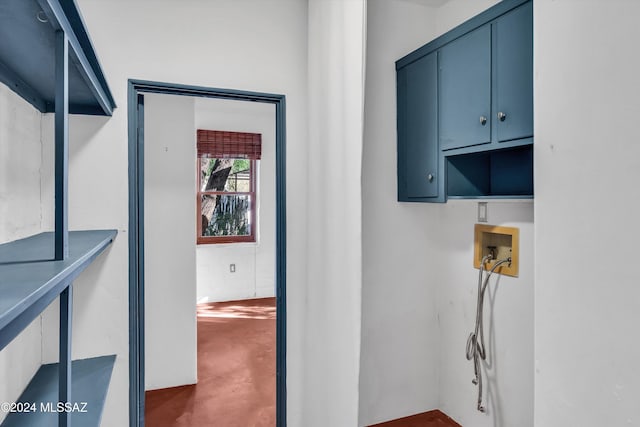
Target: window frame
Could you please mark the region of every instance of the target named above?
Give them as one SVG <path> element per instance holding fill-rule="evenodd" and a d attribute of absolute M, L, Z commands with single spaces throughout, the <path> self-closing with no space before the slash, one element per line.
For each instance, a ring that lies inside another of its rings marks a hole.
<path fill-rule="evenodd" d="M 257 159 L 249 159 L 250 163 L 249 182 L 249 192 L 209 191 L 202 191 L 200 182 L 201 178 L 201 159 L 205 156 L 197 155 L 196 160 L 196 240 L 197 245 L 206 244 L 243 243 L 256 243 L 257 196 L 256 185 Z M 250 234 L 246 235 L 230 236 L 202 236 L 202 195 L 248 195 L 250 199 Z M 239 159 L 243 157 L 238 156 L 229 158 Z"/>

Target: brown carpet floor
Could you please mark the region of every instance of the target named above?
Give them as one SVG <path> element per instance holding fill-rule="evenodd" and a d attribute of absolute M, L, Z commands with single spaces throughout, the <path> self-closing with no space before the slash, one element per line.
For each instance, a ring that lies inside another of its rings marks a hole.
<path fill-rule="evenodd" d="M 275 427 L 275 376 L 276 320 L 275 298 L 266 298 L 231 302 L 198 304 L 198 384 L 151 391 L 146 392 L 145 417 L 147 427 Z"/>
<path fill-rule="evenodd" d="M 461 427 L 460 425 L 439 410 L 435 410 L 399 419 L 374 425 L 369 427 Z"/>

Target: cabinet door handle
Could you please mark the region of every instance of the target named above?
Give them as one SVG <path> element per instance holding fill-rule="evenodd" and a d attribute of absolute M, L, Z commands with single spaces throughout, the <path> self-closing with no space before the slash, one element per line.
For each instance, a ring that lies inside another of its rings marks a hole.
<path fill-rule="evenodd" d="M 483 116 L 480 116 L 479 121 L 480 119 L 480 123 L 482 126 L 486 125 L 487 121 L 487 117 Z"/>
<path fill-rule="evenodd" d="M 435 177 L 434 174 L 430 173 L 427 176 L 427 180 L 430 182 L 432 182 Z"/>
<path fill-rule="evenodd" d="M 507 116 L 506 113 L 502 112 L 499 112 L 497 115 L 498 119 L 501 121 L 505 121 Z"/>

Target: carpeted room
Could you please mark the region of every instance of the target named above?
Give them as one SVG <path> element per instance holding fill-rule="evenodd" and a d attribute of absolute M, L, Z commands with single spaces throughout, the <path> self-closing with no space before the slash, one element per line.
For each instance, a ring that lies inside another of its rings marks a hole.
<path fill-rule="evenodd" d="M 172 426 L 179 427 L 224 425 L 230 427 L 271 427 L 275 425 L 275 297 L 225 302 L 198 304 L 197 314 L 198 342 L 198 383 L 146 392 L 145 412 L 147 423 L 151 426 Z"/>
<path fill-rule="evenodd" d="M 273 106 L 255 103 L 183 96 L 145 94 L 145 216 L 146 234 L 145 291 L 146 391 L 145 414 L 149 426 L 238 425 L 272 426 L 275 422 L 276 389 L 275 212 L 275 116 Z M 224 138 L 255 136 L 258 158 L 234 160 L 211 145 L 218 131 L 225 131 Z M 228 216 L 222 208 L 225 203 L 234 208 L 235 216 Z M 205 138 L 209 138 L 206 147 L 211 153 L 202 153 Z M 248 198 L 253 210 L 241 203 Z M 172 209 L 165 208 L 168 199 L 172 201 Z"/>

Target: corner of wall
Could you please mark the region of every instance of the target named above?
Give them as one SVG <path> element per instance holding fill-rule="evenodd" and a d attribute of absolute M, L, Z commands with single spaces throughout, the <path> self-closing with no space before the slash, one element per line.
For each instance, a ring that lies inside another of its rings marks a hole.
<path fill-rule="evenodd" d="M 429 237 L 429 220 L 435 213 L 434 207 L 421 204 L 398 203 L 396 193 L 396 142 L 395 61 L 435 37 L 435 9 L 420 3 L 402 0 L 370 0 L 367 5 L 367 42 L 364 135 L 362 162 L 362 282 L 359 425 L 369 425 L 432 409 L 437 403 L 437 346 L 433 343 L 438 339 L 432 289 L 435 283 L 427 278 L 429 273 L 426 263 L 428 248 L 424 243 Z"/>
<path fill-rule="evenodd" d="M 0 242 L 10 241 L 38 233 L 42 230 L 40 190 L 41 180 L 40 172 L 42 147 L 40 125 L 41 113 L 4 85 L 0 83 L 0 161 L 0 169 L 3 173 L 3 179 L 0 183 L 0 197 L 2 201 L 0 215 L 2 219 L 0 230 Z M 42 334 L 41 319 L 39 316 L 0 352 L 0 370 L 2 374 L 2 381 L 0 385 L 0 402 L 15 402 L 42 363 Z M 7 414 L 0 411 L 0 423 Z"/>

